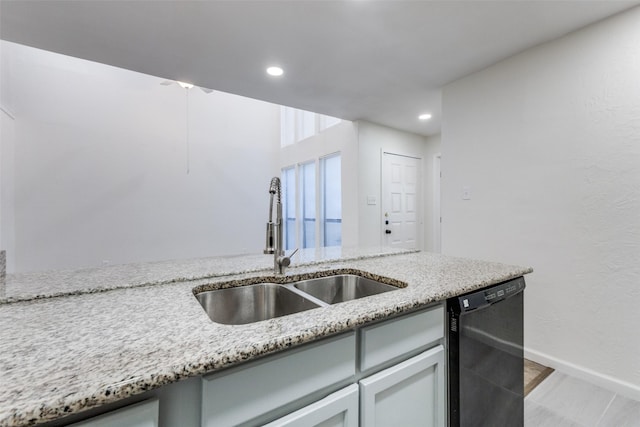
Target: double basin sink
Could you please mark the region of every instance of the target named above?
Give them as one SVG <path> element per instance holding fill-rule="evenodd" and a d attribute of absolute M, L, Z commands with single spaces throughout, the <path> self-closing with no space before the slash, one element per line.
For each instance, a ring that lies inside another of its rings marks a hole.
<path fill-rule="evenodd" d="M 283 316 L 329 305 L 370 296 L 399 289 L 403 285 L 392 285 L 368 278 L 353 274 L 338 274 L 329 276 L 281 284 L 268 282 L 248 284 L 227 288 L 196 293 L 196 297 L 211 320 L 217 323 L 233 325 L 246 324 Z"/>

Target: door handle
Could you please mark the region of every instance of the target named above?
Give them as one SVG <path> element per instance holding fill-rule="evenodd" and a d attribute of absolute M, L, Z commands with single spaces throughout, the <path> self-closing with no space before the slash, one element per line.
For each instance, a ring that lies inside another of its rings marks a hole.
<path fill-rule="evenodd" d="M 388 229 L 386 230 L 385 231 L 386 234 L 391 234 L 391 230 Z"/>

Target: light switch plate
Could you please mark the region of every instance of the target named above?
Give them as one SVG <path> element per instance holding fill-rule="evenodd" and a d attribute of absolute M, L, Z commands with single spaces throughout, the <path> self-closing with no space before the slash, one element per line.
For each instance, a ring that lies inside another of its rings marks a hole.
<path fill-rule="evenodd" d="M 375 205 L 377 204 L 377 200 L 376 196 L 367 196 L 367 204 L 370 205 Z"/>
<path fill-rule="evenodd" d="M 462 189 L 462 200 L 471 200 L 471 188 L 468 186 L 463 186 Z"/>

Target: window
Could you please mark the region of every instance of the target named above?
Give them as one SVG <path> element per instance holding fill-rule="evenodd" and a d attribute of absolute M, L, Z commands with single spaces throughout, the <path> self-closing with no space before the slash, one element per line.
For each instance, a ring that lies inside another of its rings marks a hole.
<path fill-rule="evenodd" d="M 329 116 L 321 115 L 319 115 L 319 130 L 321 131 L 328 128 L 338 124 L 342 121 L 341 119 Z"/>
<path fill-rule="evenodd" d="M 313 248 L 327 246 L 340 246 L 342 241 L 341 196 L 341 157 L 339 153 L 282 169 L 283 209 L 285 249 L 290 250 L 297 248 Z"/>
<path fill-rule="evenodd" d="M 310 137 L 316 134 L 316 114 L 308 111 L 298 110 L 296 113 L 296 142 Z"/>
<path fill-rule="evenodd" d="M 321 196 L 321 226 L 322 246 L 341 246 L 341 203 L 342 199 L 341 188 L 341 157 L 339 153 L 320 159 L 321 177 L 320 176 L 321 188 L 320 192 Z"/>
<path fill-rule="evenodd" d="M 296 222 L 296 192 L 295 167 L 293 166 L 282 170 L 282 178 L 281 176 L 283 196 L 282 194 L 284 228 L 283 232 L 284 236 L 283 236 L 286 249 L 296 249 L 296 230 L 295 226 Z"/>
<path fill-rule="evenodd" d="M 295 118 L 295 109 L 281 107 L 281 147 L 292 145 L 297 141 L 296 137 Z"/>
<path fill-rule="evenodd" d="M 315 135 L 330 127 L 340 123 L 342 120 L 337 118 L 297 109 L 289 107 L 281 106 L 281 146 L 283 147 L 294 144 L 305 139 Z"/>
<path fill-rule="evenodd" d="M 302 205 L 302 248 L 311 248 L 315 247 L 316 237 L 315 229 L 316 219 L 316 213 L 315 162 L 311 162 L 300 165 L 300 182 Z"/>

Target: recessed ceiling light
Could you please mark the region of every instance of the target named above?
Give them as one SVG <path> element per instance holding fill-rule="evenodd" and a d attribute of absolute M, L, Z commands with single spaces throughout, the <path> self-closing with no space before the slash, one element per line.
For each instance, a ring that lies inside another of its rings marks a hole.
<path fill-rule="evenodd" d="M 428 113 L 426 113 L 418 116 L 418 119 L 423 121 L 428 120 L 432 118 L 432 115 Z"/>
<path fill-rule="evenodd" d="M 193 84 L 179 81 L 177 81 L 177 84 L 181 86 L 182 88 L 186 89 L 190 89 L 194 87 L 194 85 Z"/>
<path fill-rule="evenodd" d="M 267 73 L 272 76 L 279 76 L 283 75 L 283 69 L 279 67 L 275 66 L 272 66 L 266 69 Z"/>

